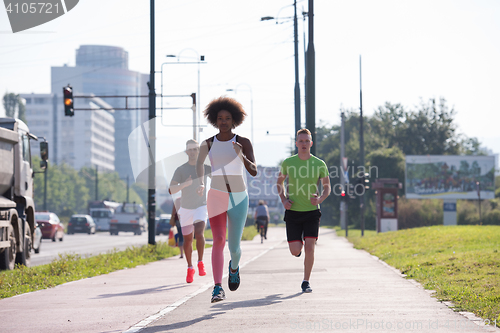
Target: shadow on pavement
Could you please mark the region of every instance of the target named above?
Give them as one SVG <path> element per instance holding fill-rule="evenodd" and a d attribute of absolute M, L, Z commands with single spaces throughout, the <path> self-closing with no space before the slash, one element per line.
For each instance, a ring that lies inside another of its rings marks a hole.
<path fill-rule="evenodd" d="M 217 308 L 221 310 L 232 310 L 237 308 L 241 308 L 258 307 L 271 305 L 275 304 L 280 303 L 285 300 L 297 297 L 304 293 L 300 292 L 295 294 L 284 297 L 281 297 L 280 294 L 269 295 L 264 298 L 258 299 L 248 300 L 236 302 L 229 302 L 227 301 L 216 303 L 211 308 Z"/>
<path fill-rule="evenodd" d="M 123 293 L 111 294 L 107 294 L 97 295 L 99 296 L 93 299 L 98 299 L 116 297 L 128 296 L 141 295 L 162 292 L 175 289 L 183 288 L 187 286 L 186 284 L 182 283 L 181 284 L 171 285 L 145 289 L 131 291 Z"/>
<path fill-rule="evenodd" d="M 205 315 L 199 318 L 194 319 L 182 322 L 178 322 L 167 325 L 163 325 L 150 327 L 148 328 L 148 332 L 166 332 L 174 329 L 178 329 L 185 328 L 203 321 L 208 320 L 214 319 L 216 316 L 226 313 L 224 312 L 216 312 L 214 313 Z"/>

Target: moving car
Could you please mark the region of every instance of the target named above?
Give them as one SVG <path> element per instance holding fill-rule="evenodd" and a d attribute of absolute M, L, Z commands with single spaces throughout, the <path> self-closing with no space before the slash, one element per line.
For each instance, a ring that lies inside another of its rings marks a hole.
<path fill-rule="evenodd" d="M 96 225 L 93 219 L 90 215 L 76 214 L 71 217 L 68 223 L 67 234 L 73 234 L 77 232 L 81 232 L 91 234 L 95 234 L 96 230 Z"/>
<path fill-rule="evenodd" d="M 56 214 L 51 212 L 35 212 L 35 220 L 40 226 L 42 233 L 42 239 L 51 239 L 54 243 L 58 239 L 63 242 L 64 231 L 64 227 Z"/>
<path fill-rule="evenodd" d="M 172 214 L 161 214 L 159 218 L 157 218 L 156 229 L 156 235 L 159 235 L 163 233 L 164 235 L 168 235 L 171 227 L 170 223 L 171 215 Z"/>

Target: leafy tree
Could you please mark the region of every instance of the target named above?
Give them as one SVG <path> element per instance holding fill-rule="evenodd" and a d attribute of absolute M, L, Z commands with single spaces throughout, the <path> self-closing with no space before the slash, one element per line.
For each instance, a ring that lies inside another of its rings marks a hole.
<path fill-rule="evenodd" d="M 84 213 L 89 198 L 88 191 L 83 180 L 79 177 L 77 172 L 72 168 L 64 164 L 60 166 L 49 164 L 47 171 L 47 210 L 55 213 L 63 217 L 68 217 L 78 212 Z M 35 206 L 37 210 L 43 209 L 44 195 L 44 179 L 45 175 L 37 173 L 34 180 L 34 194 Z M 40 160 L 38 156 L 33 156 L 33 166 L 39 165 Z"/>
<path fill-rule="evenodd" d="M 97 200 L 109 200 L 117 202 L 125 202 L 127 198 L 127 185 L 119 176 L 118 172 L 98 172 L 98 183 Z M 82 179 L 84 179 L 86 186 L 89 190 L 90 196 L 90 200 L 96 200 L 96 169 L 91 167 L 82 167 L 78 173 Z M 142 198 L 138 195 L 133 186 L 129 186 L 129 201 L 143 204 Z"/>
<path fill-rule="evenodd" d="M 25 112 L 26 109 L 23 100 L 19 94 L 10 93 L 6 93 L 3 97 L 3 105 L 6 113 L 6 117 L 14 118 L 17 114 L 17 118 L 21 119 L 23 122 L 27 123 Z"/>
<path fill-rule="evenodd" d="M 59 165 L 54 165 L 50 164 L 47 173 L 47 210 L 54 212 L 64 219 L 76 213 L 87 213 L 88 201 L 95 199 L 95 169 L 86 167 L 78 171 L 65 164 Z M 126 185 L 124 181 L 120 179 L 117 173 L 99 173 L 99 200 L 104 200 L 106 199 L 121 202 L 126 201 Z M 44 174 L 37 173 L 34 179 L 34 197 L 36 209 L 43 210 L 44 192 Z M 130 202 L 143 203 L 141 198 L 131 186 L 129 194 Z M 33 163 L 36 171 L 39 171 L 40 158 L 37 156 L 33 156 Z"/>
<path fill-rule="evenodd" d="M 386 103 L 383 107 L 379 107 L 375 113 L 373 118 L 373 126 L 378 134 L 385 138 L 388 147 L 397 146 L 402 150 L 405 155 L 441 155 L 450 154 L 455 155 L 461 152 L 461 143 L 459 135 L 455 132 L 457 127 L 454 122 L 455 112 L 453 108 L 449 109 L 444 98 L 440 98 L 438 102 L 436 99 L 431 99 L 427 102 L 422 101 L 415 111 L 409 111 L 399 104 Z"/>
<path fill-rule="evenodd" d="M 377 178 L 396 178 L 404 185 L 405 167 L 405 155 L 458 155 L 485 154 L 477 138 L 469 138 L 462 134 L 457 133 L 457 127 L 454 122 L 455 114 L 454 108 L 449 108 L 444 97 L 438 100 L 430 98 L 427 102 L 421 101 L 419 105 L 412 109 L 399 104 L 386 103 L 377 109 L 372 117 L 364 117 L 365 165 L 361 167 L 359 157 L 359 113 L 354 110 L 343 110 L 345 115 L 345 156 L 349 158 L 349 174 L 351 183 L 356 181 L 355 173 L 362 167 L 371 174 L 371 183 Z M 340 176 L 340 126 L 336 125 L 332 126 L 325 125 L 317 128 L 316 144 L 317 148 L 317 155 L 325 161 L 329 167 L 333 193 L 321 206 L 324 214 L 326 224 L 338 224 L 340 200 L 339 196 L 335 194 L 335 185 L 339 190 Z M 374 226 L 375 214 L 374 191 L 369 191 L 365 196 L 366 212 L 365 221 L 367 226 Z M 356 226 L 359 219 L 359 206 L 356 201 L 350 201 L 348 211 L 348 220 Z M 469 165 L 462 165 L 460 172 L 471 172 Z M 399 195 L 403 195 L 405 190 L 401 190 Z M 425 170 L 412 170 L 417 173 Z M 333 216 L 328 220 L 329 215 Z"/>

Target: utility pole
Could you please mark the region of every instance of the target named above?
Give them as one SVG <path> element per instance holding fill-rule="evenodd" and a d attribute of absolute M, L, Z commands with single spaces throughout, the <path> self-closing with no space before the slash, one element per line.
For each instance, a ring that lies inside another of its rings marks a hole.
<path fill-rule="evenodd" d="M 127 202 L 131 202 L 129 200 L 129 175 L 127 175 Z"/>
<path fill-rule="evenodd" d="M 46 161 L 46 167 L 44 171 L 44 211 L 48 211 L 47 208 L 47 181 L 48 165 L 48 161 Z"/>
<path fill-rule="evenodd" d="M 364 164 L 365 166 L 364 159 L 364 141 L 363 120 L 362 97 L 361 64 L 361 54 L 359 60 L 360 82 L 360 165 L 363 171 L 363 181 L 364 181 L 365 177 Z M 364 211 L 365 213 L 364 201 L 365 183 L 363 182 L 363 191 L 360 197 L 361 226 L 361 236 L 364 236 L 365 220 Z"/>
<path fill-rule="evenodd" d="M 314 38 L 314 33 L 313 29 L 314 25 L 314 17 L 313 0 L 309 0 L 308 3 L 309 7 L 308 14 L 309 21 L 308 22 L 308 44 L 306 64 L 306 127 L 311 131 L 313 143 L 316 139 L 315 114 L 315 61 Z M 311 152 L 314 156 L 316 153 L 316 148 L 317 144 L 314 144 L 311 148 Z"/>
<path fill-rule="evenodd" d="M 150 70 L 149 93 L 149 138 L 148 142 L 149 154 L 151 162 L 148 175 L 148 243 L 155 246 L 155 218 L 156 212 L 155 191 L 156 181 L 155 177 L 156 169 L 156 162 L 155 158 L 156 154 L 156 147 L 155 143 L 156 137 L 156 110 L 155 79 L 155 21 L 154 17 L 155 11 L 155 4 L 154 0 L 150 0 Z"/>
<path fill-rule="evenodd" d="M 481 210 L 481 205 L 480 188 L 480 182 L 478 181 L 476 182 L 476 186 L 478 197 L 478 201 L 479 217 L 479 221 L 480 225 L 482 225 Z"/>
<path fill-rule="evenodd" d="M 98 166 L 96 163 L 95 170 L 96 175 L 95 178 L 95 188 L 96 186 L 95 193 L 95 201 L 98 201 Z"/>
<path fill-rule="evenodd" d="M 298 47 L 298 32 L 297 9 L 297 2 L 298 1 L 294 0 L 294 46 L 295 68 L 295 83 L 294 92 L 295 96 L 294 100 L 295 104 L 295 134 L 299 131 L 301 127 L 300 93 L 299 76 L 299 70 Z M 295 153 L 298 153 L 298 148 L 295 146 Z"/>
<path fill-rule="evenodd" d="M 345 191 L 345 181 L 346 181 L 344 176 L 345 172 L 344 165 L 345 150 L 344 135 L 344 113 L 342 110 L 341 115 L 341 134 L 340 140 L 341 144 L 340 149 L 340 162 L 341 168 L 340 183 L 342 191 Z M 345 228 L 347 233 L 346 212 L 346 202 L 343 200 L 341 200 L 340 207 L 340 224 L 341 228 Z"/>

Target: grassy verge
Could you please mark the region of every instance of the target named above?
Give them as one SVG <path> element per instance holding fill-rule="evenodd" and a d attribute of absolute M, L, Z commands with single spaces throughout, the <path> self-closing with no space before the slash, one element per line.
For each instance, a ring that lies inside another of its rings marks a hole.
<path fill-rule="evenodd" d="M 434 226 L 432 227 L 416 228 L 378 234 L 372 231 L 365 231 L 365 237 L 360 237 L 360 230 L 349 230 L 349 239 L 356 248 L 363 249 L 376 256 L 420 283 L 427 289 L 436 291 L 436 297 L 441 300 L 453 302 L 456 311 L 469 311 L 484 319 L 486 322 L 495 323 L 500 327 L 500 254 L 500 226 Z M 345 236 L 345 231 L 337 230 L 338 236 Z"/>
<path fill-rule="evenodd" d="M 164 242 L 158 242 L 155 246 L 149 245 L 128 248 L 124 251 L 113 251 L 108 253 L 90 257 L 82 257 L 78 255 L 65 255 L 49 264 L 32 267 L 28 268 L 23 266 L 18 266 L 14 271 L 0 271 L 0 299 L 38 290 L 50 288 L 64 283 L 81 279 L 109 273 L 114 271 L 133 267 L 177 255 L 181 252 L 178 247 L 170 247 Z M 258 233 L 254 226 L 244 228 L 242 240 L 251 240 Z M 205 235 L 208 240 L 212 238 L 211 230 L 206 230 Z M 196 242 L 193 242 L 193 247 L 196 251 Z M 208 243 L 205 247 L 212 247 Z"/>
<path fill-rule="evenodd" d="M 242 240 L 253 240 L 254 237 L 258 234 L 257 230 L 255 226 L 246 226 L 248 227 L 244 227 L 242 238 Z M 212 230 L 211 229 L 207 229 L 206 231 L 205 229 L 204 235 L 206 240 L 213 240 Z M 226 233 L 226 240 L 227 238 L 227 231 Z"/>
<path fill-rule="evenodd" d="M 124 251 L 115 251 L 95 256 L 84 258 L 78 255 L 65 255 L 49 264 L 32 267 L 19 266 L 14 271 L 0 271 L 0 298 L 5 298 L 20 294 L 48 288 L 68 282 L 109 273 L 118 270 L 129 268 L 170 257 L 179 254 L 179 249 L 171 247 L 163 242 L 158 242 L 155 246 L 151 245 L 146 245 L 139 247 L 128 248 Z"/>

